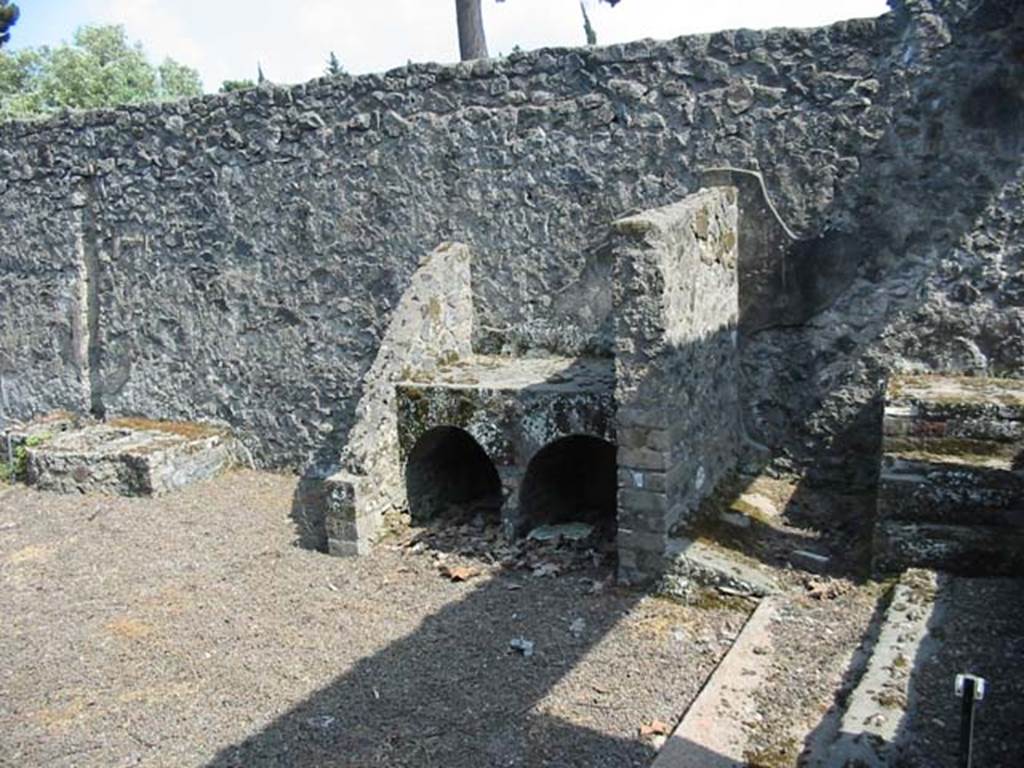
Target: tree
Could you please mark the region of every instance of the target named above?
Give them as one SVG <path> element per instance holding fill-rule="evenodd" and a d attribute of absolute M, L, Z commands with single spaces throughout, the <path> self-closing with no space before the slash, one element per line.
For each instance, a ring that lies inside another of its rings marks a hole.
<path fill-rule="evenodd" d="M 0 48 L 10 40 L 10 28 L 17 22 L 20 15 L 19 7 L 8 0 L 0 0 Z"/>
<path fill-rule="evenodd" d="M 137 102 L 168 100 L 202 94 L 202 86 L 198 72 L 169 58 L 157 67 L 149 62 L 140 44 L 128 42 L 122 26 L 84 26 L 76 32 L 72 43 L 53 47 L 44 46 L 9 52 L 0 50 L 0 120 L 41 116 L 62 108 L 87 109 Z"/>
<path fill-rule="evenodd" d="M 330 76 L 337 76 L 346 74 L 346 71 L 339 61 L 334 52 L 331 50 L 325 73 Z"/>
<path fill-rule="evenodd" d="M 488 57 L 488 53 L 482 18 L 481 0 L 455 0 L 461 61 Z M 620 0 L 600 0 L 612 6 L 617 5 Z M 589 28 L 589 18 L 585 24 Z M 590 33 L 588 33 L 588 45 L 590 40 Z M 505 0 L 496 0 L 501 3 Z"/>
<path fill-rule="evenodd" d="M 253 81 L 249 79 L 244 79 L 240 80 L 224 80 L 220 88 L 220 93 L 228 93 L 237 91 L 246 90 L 257 87 L 257 84 Z"/>
<path fill-rule="evenodd" d="M 462 61 L 488 57 L 488 53 L 482 18 L 481 0 L 456 0 L 457 21 L 460 51 L 460 56 Z"/>
<path fill-rule="evenodd" d="M 597 45 L 597 38 L 596 33 L 590 21 L 585 5 L 581 0 L 580 7 L 583 16 L 584 24 L 584 29 L 587 45 Z"/>

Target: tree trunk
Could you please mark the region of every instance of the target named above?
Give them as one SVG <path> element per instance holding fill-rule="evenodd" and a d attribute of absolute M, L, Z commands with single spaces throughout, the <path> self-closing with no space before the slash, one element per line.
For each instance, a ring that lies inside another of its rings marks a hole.
<path fill-rule="evenodd" d="M 482 19 L 481 0 L 456 0 L 456 4 L 459 40 L 461 61 L 488 57 L 488 53 Z"/>

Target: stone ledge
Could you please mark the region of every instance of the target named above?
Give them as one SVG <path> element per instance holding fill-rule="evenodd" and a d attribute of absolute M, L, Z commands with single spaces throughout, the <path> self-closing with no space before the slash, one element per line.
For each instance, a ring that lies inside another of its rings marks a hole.
<path fill-rule="evenodd" d="M 874 570 L 881 573 L 896 571 L 909 566 L 924 566 L 964 575 L 1014 576 L 1024 572 L 1024 529 L 977 525 L 952 525 L 917 523 L 901 521 L 883 521 L 876 524 L 874 542 Z"/>
<path fill-rule="evenodd" d="M 236 462 L 237 447 L 234 439 L 226 429 L 205 424 L 137 419 L 115 419 L 110 422 L 69 429 L 47 438 L 40 438 L 39 444 L 33 446 L 26 443 L 26 476 L 29 484 L 43 490 L 65 493 L 101 493 L 127 496 L 160 495 L 215 476 Z"/>

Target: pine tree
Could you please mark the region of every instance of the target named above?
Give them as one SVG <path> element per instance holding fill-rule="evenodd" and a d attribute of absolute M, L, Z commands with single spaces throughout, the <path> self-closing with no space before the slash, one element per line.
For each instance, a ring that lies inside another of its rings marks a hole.
<path fill-rule="evenodd" d="M 584 25 L 584 30 L 587 42 L 587 45 L 597 45 L 597 38 L 596 33 L 590 21 L 585 5 L 581 0 L 580 7 L 583 15 Z"/>
<path fill-rule="evenodd" d="M 326 74 L 330 76 L 346 75 L 346 71 L 339 61 L 334 52 L 331 50 L 326 70 Z"/>

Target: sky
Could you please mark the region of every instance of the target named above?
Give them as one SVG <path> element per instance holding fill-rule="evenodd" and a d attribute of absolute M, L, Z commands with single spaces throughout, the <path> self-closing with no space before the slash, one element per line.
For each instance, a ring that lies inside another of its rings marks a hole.
<path fill-rule="evenodd" d="M 458 59 L 454 0 L 17 0 L 22 18 L 12 30 L 11 48 L 69 41 L 78 25 L 93 23 L 123 23 L 131 40 L 140 41 L 154 62 L 168 56 L 199 70 L 207 90 L 214 91 L 227 79 L 255 79 L 257 61 L 268 78 L 277 83 L 301 82 L 321 75 L 332 50 L 349 73 L 379 72 L 414 61 L 450 62 Z M 622 0 L 613 8 L 596 0 L 584 0 L 601 45 L 648 37 L 660 39 L 725 29 L 816 26 L 847 18 L 878 16 L 887 10 L 885 0 Z M 482 0 L 487 38 L 491 56 L 507 53 L 516 45 L 525 50 L 548 46 L 580 45 L 585 42 L 579 0 Z"/>

